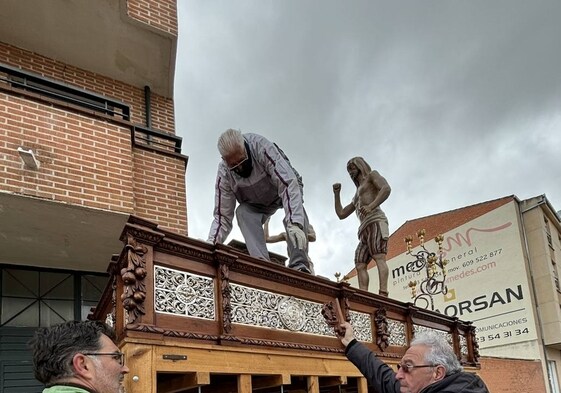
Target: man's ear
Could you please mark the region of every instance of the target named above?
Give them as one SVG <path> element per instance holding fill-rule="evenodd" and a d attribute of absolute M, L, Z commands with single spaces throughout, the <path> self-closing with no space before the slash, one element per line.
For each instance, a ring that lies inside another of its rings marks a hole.
<path fill-rule="evenodd" d="M 441 365 L 437 365 L 434 370 L 434 375 L 435 381 L 439 381 L 443 379 L 446 375 L 446 369 L 445 367 Z"/>
<path fill-rule="evenodd" d="M 93 364 L 87 356 L 80 353 L 74 355 L 72 361 L 72 365 L 76 376 L 87 379 L 92 375 L 93 371 Z"/>

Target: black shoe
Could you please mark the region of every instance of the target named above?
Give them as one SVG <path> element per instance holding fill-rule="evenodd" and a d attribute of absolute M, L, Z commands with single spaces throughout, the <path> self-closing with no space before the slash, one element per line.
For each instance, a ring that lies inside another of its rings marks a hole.
<path fill-rule="evenodd" d="M 301 266 L 300 268 L 299 266 L 296 270 L 300 271 L 305 273 L 312 274 L 310 269 L 305 266 Z"/>

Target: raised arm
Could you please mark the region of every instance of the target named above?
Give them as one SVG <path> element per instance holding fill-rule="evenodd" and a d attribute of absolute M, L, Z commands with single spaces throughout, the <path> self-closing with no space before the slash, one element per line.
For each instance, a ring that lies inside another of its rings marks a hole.
<path fill-rule="evenodd" d="M 342 184 L 338 183 L 333 184 L 334 199 L 334 203 L 335 211 L 337 215 L 341 220 L 346 218 L 355 211 L 355 207 L 353 203 L 349 204 L 343 208 L 341 203 L 340 196 L 341 185 Z"/>

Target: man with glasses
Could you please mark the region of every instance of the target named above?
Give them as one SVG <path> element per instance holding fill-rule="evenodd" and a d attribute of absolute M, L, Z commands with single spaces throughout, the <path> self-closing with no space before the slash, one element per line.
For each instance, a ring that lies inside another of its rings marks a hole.
<path fill-rule="evenodd" d="M 418 333 L 412 341 L 410 346 L 399 363 L 397 373 L 389 366 L 376 357 L 374 353 L 354 338 L 352 327 L 348 322 L 344 322 L 336 332 L 339 338 L 345 347 L 345 353 L 347 357 L 360 371 L 366 378 L 370 387 L 377 392 L 391 393 L 395 392 L 406 393 L 490 393 L 483 381 L 475 374 L 464 372 L 453 350 L 444 337 L 430 331 Z"/>
<path fill-rule="evenodd" d="M 46 385 L 42 393 L 117 393 L 125 391 L 122 384 L 125 375 L 129 370 L 124 361 L 124 355 L 114 343 L 115 337 L 114 331 L 104 323 L 97 321 L 70 321 L 61 324 L 38 329 L 29 344 L 32 350 L 35 378 Z"/>
<path fill-rule="evenodd" d="M 268 218 L 281 208 L 285 210 L 284 224 L 288 241 L 289 267 L 307 273 L 311 273 L 307 256 L 308 246 L 308 220 L 303 205 L 303 184 L 301 178 L 284 153 L 279 147 L 262 136 L 250 133 L 243 134 L 237 130 L 229 129 L 219 136 L 217 146 L 222 158 L 219 164 L 215 189 L 215 200 L 214 217 L 207 241 L 214 243 L 223 243 L 231 231 L 234 212 L 250 256 L 266 260 L 270 260 L 265 240 L 263 225 Z M 240 204 L 236 210 L 236 203 Z"/>

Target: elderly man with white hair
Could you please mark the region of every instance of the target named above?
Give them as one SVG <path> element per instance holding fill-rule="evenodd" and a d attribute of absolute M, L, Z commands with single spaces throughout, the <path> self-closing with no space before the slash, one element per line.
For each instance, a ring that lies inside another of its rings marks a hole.
<path fill-rule="evenodd" d="M 352 327 L 348 322 L 343 322 L 336 333 L 344 346 L 346 356 L 360 371 L 366 378 L 369 386 L 374 392 L 399 393 L 489 393 L 488 389 L 482 380 L 477 375 L 464 371 L 451 347 L 445 338 L 432 331 L 417 333 L 398 365 L 397 373 L 388 365 L 376 357 L 374 353 L 354 338 Z"/>
<path fill-rule="evenodd" d="M 254 257 L 266 260 L 270 260 L 266 244 L 263 224 L 279 209 L 283 208 L 285 213 L 283 221 L 288 239 L 289 267 L 307 273 L 311 272 L 307 255 L 308 245 L 308 220 L 303 204 L 303 184 L 300 176 L 281 149 L 261 135 L 250 133 L 242 134 L 239 130 L 229 129 L 219 136 L 217 146 L 222 158 L 218 167 L 215 190 L 214 218 L 209 232 L 208 241 L 214 243 L 223 243 L 231 231 L 233 218 L 235 211 L 238 224 L 244 237 L 249 254 Z M 236 203 L 240 204 L 236 210 Z"/>

